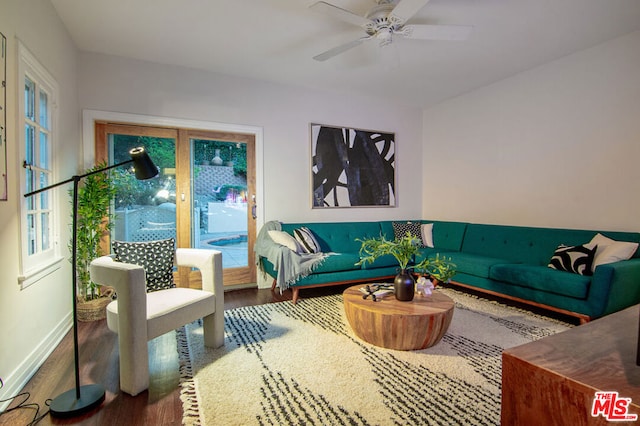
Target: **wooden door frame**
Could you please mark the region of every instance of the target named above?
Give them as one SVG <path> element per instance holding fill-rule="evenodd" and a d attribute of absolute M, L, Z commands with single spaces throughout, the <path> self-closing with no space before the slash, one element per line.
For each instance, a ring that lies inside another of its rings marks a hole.
<path fill-rule="evenodd" d="M 246 268 L 231 268 L 226 270 L 224 276 L 224 286 L 242 285 L 257 279 L 255 257 L 252 247 L 255 243 L 258 225 L 251 215 L 251 200 L 256 191 L 255 164 L 255 135 L 247 133 L 208 131 L 193 129 L 180 129 L 178 138 L 181 145 L 190 146 L 191 139 L 206 140 L 213 140 L 225 142 L 242 143 L 247 145 L 247 180 L 249 207 L 247 211 L 248 235 L 248 263 Z M 176 180 L 176 199 L 181 193 L 189 194 L 191 187 L 191 177 L 183 175 Z M 191 218 L 191 200 L 185 200 L 178 206 L 178 220 L 187 220 L 181 218 Z M 187 154 L 188 150 L 181 150 L 183 158 L 176 158 L 176 165 L 178 169 L 180 164 L 190 163 L 191 159 Z M 179 236 L 186 240 L 190 240 L 191 234 Z"/>
<path fill-rule="evenodd" d="M 263 131 L 261 127 L 213 122 L 172 118 L 94 110 L 83 110 L 83 142 L 84 164 L 85 168 L 93 166 L 96 160 L 94 122 L 103 121 L 144 126 L 174 128 L 183 128 L 187 129 L 227 133 L 242 133 L 254 136 L 255 144 L 255 188 L 257 215 L 255 222 L 255 230 L 260 229 L 264 222 L 264 190 L 263 186 L 264 176 L 263 160 L 264 156 L 263 139 Z M 261 284 L 260 278 L 256 276 L 256 281 Z"/>

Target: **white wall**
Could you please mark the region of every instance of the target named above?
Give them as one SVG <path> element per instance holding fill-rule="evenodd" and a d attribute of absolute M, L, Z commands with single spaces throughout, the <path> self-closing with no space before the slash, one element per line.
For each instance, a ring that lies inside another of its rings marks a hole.
<path fill-rule="evenodd" d="M 56 169 L 58 179 L 66 178 L 75 173 L 80 160 L 78 153 L 81 136 L 81 123 L 77 97 L 76 74 L 76 50 L 49 1 L 2 0 L 0 15 L 0 29 L 7 38 L 8 55 L 7 74 L 7 116 L 8 201 L 0 201 L 0 245 L 2 252 L 0 259 L 0 374 L 6 386 L 0 392 L 0 400 L 22 388 L 26 381 L 69 328 L 71 307 L 71 268 L 69 262 L 63 260 L 61 269 L 22 290 L 18 284 L 19 266 L 19 230 L 18 211 L 21 198 L 18 177 L 22 170 L 20 166 L 23 158 L 19 158 L 16 108 L 18 96 L 22 95 L 22 83 L 16 80 L 17 67 L 16 60 L 17 38 L 21 41 L 58 82 L 61 96 L 57 108 L 59 134 L 56 143 Z M 65 190 L 60 190 L 60 233 L 57 243 L 61 245 L 61 253 L 68 258 L 66 246 L 69 237 L 68 226 L 69 219 L 68 198 Z"/>
<path fill-rule="evenodd" d="M 422 133 L 422 112 L 418 109 L 399 106 L 369 98 L 357 98 L 335 93 L 331 94 L 177 67 L 96 54 L 82 53 L 79 59 L 79 87 L 81 108 L 126 113 L 262 127 L 264 157 L 262 161 L 264 212 L 260 212 L 263 220 L 300 221 L 319 221 L 378 220 L 400 218 L 415 218 L 420 216 L 421 196 L 419 176 Z M 397 172 L 397 208 L 311 209 L 310 142 L 310 122 L 395 132 L 398 157 L 397 162 L 402 165 Z"/>
<path fill-rule="evenodd" d="M 613 230 L 640 231 L 640 31 L 571 55 L 443 103 L 424 112 L 423 158 L 426 165 L 423 183 L 423 217 L 489 223 Z"/>

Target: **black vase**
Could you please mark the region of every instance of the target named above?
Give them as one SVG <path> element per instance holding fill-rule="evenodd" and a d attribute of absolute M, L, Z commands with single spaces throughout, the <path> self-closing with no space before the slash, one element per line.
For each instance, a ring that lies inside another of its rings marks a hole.
<path fill-rule="evenodd" d="M 395 296 L 398 301 L 412 301 L 414 297 L 415 289 L 415 281 L 413 277 L 410 273 L 405 270 L 401 270 L 401 271 L 395 278 L 394 282 L 394 286 Z"/>

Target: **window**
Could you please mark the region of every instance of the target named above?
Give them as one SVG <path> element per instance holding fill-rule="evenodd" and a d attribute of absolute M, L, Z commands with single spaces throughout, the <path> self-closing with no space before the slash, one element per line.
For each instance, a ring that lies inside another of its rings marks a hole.
<path fill-rule="evenodd" d="M 38 62 L 35 58 L 22 44 L 18 42 L 19 66 L 18 81 L 22 83 L 22 92 L 19 98 L 19 108 L 20 162 L 23 166 L 20 175 L 20 190 L 23 195 L 54 183 L 52 156 L 55 131 L 54 111 L 57 95 L 57 84 L 53 78 Z M 20 208 L 21 232 L 21 274 L 19 281 L 23 287 L 29 285 L 58 267 L 61 259 L 54 235 L 56 235 L 55 200 L 51 191 L 45 191 L 36 195 L 21 199 Z"/>

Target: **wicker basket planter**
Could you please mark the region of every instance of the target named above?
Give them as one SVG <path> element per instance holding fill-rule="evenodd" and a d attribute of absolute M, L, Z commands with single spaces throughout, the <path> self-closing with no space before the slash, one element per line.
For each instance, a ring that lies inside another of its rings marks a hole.
<path fill-rule="evenodd" d="M 77 319 L 83 322 L 87 322 L 105 319 L 106 317 L 106 306 L 113 300 L 112 296 L 114 292 L 114 288 L 110 287 L 103 287 L 101 290 L 101 297 L 88 301 L 78 301 L 76 308 L 77 310 Z"/>

